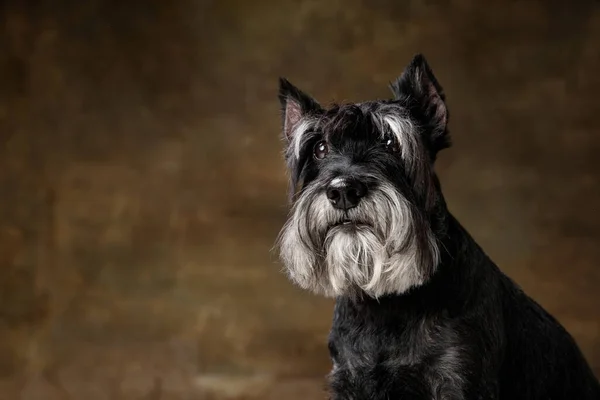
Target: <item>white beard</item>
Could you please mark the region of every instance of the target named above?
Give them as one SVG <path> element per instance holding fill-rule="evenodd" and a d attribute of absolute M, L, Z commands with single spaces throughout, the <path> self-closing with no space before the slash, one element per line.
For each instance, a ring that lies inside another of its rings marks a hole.
<path fill-rule="evenodd" d="M 308 188 L 293 206 L 290 218 L 282 230 L 278 241 L 280 256 L 290 279 L 302 288 L 327 297 L 350 295 L 359 290 L 374 298 L 389 294 L 401 294 L 413 287 L 423 284 L 439 264 L 439 250 L 437 242 L 429 227 L 424 228 L 422 224 L 418 225 L 414 208 L 391 185 L 383 184 L 362 200 L 359 206 L 348 211 L 348 216 L 354 223 L 347 225 L 334 225 L 343 217 L 343 213 L 333 208 L 323 193 L 318 193 L 315 188 Z"/>

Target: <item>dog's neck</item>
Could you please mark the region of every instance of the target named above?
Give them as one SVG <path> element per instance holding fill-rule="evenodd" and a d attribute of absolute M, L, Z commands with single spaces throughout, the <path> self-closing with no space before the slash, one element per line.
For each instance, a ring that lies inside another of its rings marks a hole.
<path fill-rule="evenodd" d="M 483 280 L 484 272 L 481 266 L 486 265 L 492 268 L 496 268 L 492 262 L 471 236 L 451 214 L 446 213 L 444 234 L 438 238 L 441 244 L 441 259 L 436 271 L 428 281 L 422 285 L 414 288 L 403 294 L 389 295 L 376 299 L 364 295 L 356 297 L 341 297 L 337 300 L 347 304 L 358 313 L 367 318 L 371 315 L 379 320 L 380 314 L 398 317 L 402 315 L 425 315 L 439 312 L 447 314 L 452 313 L 456 310 L 464 310 L 468 303 L 474 299 L 473 294 L 485 289 Z"/>

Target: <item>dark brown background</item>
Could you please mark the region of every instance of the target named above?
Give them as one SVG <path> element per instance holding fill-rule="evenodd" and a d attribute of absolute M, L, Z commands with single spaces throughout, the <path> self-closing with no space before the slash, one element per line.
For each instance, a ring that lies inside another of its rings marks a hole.
<path fill-rule="evenodd" d="M 398 75 L 416 52 L 424 52 L 448 93 L 455 147 L 442 155 L 438 167 L 450 207 L 502 268 L 566 325 L 600 374 L 600 212 L 600 101 L 600 3 L 593 1 L 368 0 L 70 1 L 3 1 L 0 57 L 0 398 L 14 400 L 20 388 L 24 399 L 66 399 L 51 383 L 57 377 L 73 399 L 201 399 L 205 398 L 318 399 L 329 364 L 325 345 L 332 303 L 294 288 L 284 277 L 270 249 L 286 214 L 285 176 L 280 155 L 277 77 L 282 74 L 323 102 L 388 97 L 387 82 Z"/>

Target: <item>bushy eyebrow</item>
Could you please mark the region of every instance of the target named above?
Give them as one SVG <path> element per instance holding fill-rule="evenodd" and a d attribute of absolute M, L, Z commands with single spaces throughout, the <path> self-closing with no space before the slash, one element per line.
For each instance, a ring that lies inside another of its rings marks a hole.
<path fill-rule="evenodd" d="M 311 118 L 305 118 L 295 127 L 292 135 L 293 139 L 290 147 L 293 149 L 293 153 L 296 158 L 300 158 L 301 149 L 304 145 L 309 139 L 312 133 L 314 133 L 314 129 L 318 122 L 318 120 Z"/>
<path fill-rule="evenodd" d="M 412 164 L 418 152 L 418 141 L 414 124 L 410 118 L 404 117 L 400 114 L 396 113 L 391 113 L 383 111 L 372 112 L 372 116 L 382 136 L 389 132 L 392 134 L 398 143 L 401 151 L 401 156 L 404 161 Z"/>

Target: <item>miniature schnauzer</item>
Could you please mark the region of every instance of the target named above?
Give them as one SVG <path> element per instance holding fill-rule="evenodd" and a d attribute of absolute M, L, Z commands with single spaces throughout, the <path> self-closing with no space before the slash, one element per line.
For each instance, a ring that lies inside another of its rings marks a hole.
<path fill-rule="evenodd" d="M 434 167 L 437 152 L 450 146 L 445 95 L 423 55 L 417 55 L 391 87 L 393 99 L 323 107 L 282 77 L 279 83 L 286 161 L 290 179 L 291 213 L 279 236 L 277 250 L 291 280 L 303 289 L 337 300 L 328 344 L 333 365 L 328 384 L 332 400 L 392 400 L 407 399 L 600 400 L 600 385 L 572 336 L 547 312 L 501 272 L 447 208 Z"/>

